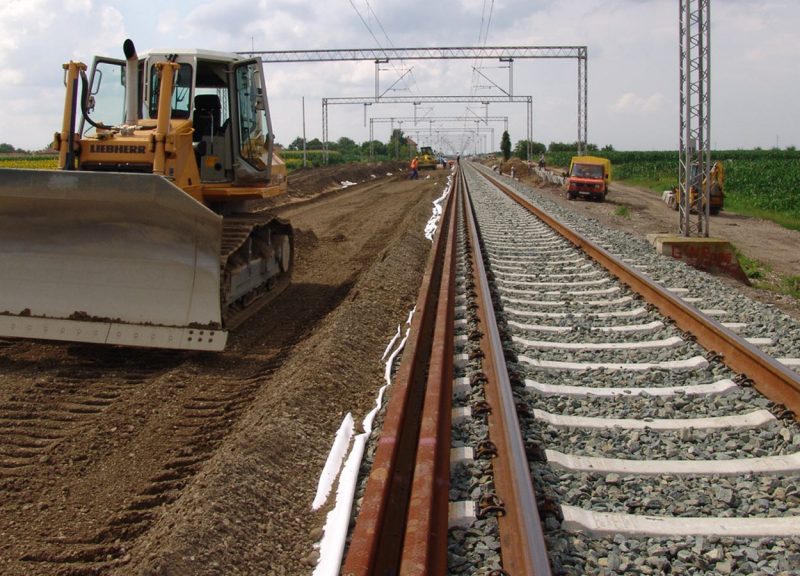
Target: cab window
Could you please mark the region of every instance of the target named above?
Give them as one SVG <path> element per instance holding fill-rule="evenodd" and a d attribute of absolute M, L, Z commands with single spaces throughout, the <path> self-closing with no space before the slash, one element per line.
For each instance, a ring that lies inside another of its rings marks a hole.
<path fill-rule="evenodd" d="M 269 128 L 265 106 L 265 95 L 262 95 L 261 74 L 256 63 L 236 68 L 236 93 L 239 115 L 239 140 L 242 158 L 259 170 L 264 170 L 267 166 L 267 144 L 269 136 Z"/>
<path fill-rule="evenodd" d="M 190 64 L 186 63 L 181 63 L 175 81 L 171 102 L 172 113 L 171 118 L 190 118 L 190 113 L 191 94 L 192 80 L 192 68 Z M 149 106 L 149 114 L 150 118 L 157 118 L 158 112 L 158 99 L 160 91 L 160 79 L 157 73 L 156 66 L 151 67 Z"/>

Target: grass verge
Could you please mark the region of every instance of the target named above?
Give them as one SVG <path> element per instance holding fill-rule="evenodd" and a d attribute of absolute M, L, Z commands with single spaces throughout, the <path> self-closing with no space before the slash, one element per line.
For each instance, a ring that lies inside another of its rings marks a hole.
<path fill-rule="evenodd" d="M 750 279 L 754 287 L 772 292 L 789 296 L 800 301 L 800 275 L 780 276 L 773 275 L 771 268 L 767 265 L 759 261 L 748 257 L 742 253 L 736 248 L 734 248 L 737 259 L 746 276 Z"/>
<path fill-rule="evenodd" d="M 624 206 L 618 206 L 615 211 L 614 213 L 617 217 L 618 216 L 626 218 L 630 218 L 630 209 L 626 206 L 622 205 Z"/>

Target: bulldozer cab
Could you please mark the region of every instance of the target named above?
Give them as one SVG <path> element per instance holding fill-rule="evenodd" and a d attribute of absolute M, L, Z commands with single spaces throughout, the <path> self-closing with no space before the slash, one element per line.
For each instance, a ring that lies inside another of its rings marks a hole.
<path fill-rule="evenodd" d="M 154 130 L 159 116 L 161 91 L 163 82 L 160 62 L 176 63 L 169 103 L 170 131 L 190 134 L 200 183 L 250 184 L 270 180 L 273 138 L 262 65 L 259 59 L 242 60 L 238 55 L 204 50 L 192 50 L 177 54 L 164 51 L 151 52 L 136 61 L 136 75 L 128 74 L 126 60 L 95 57 L 89 76 L 89 91 L 81 117 L 78 131 L 82 138 L 102 138 L 110 130 L 136 127 Z M 101 165 L 89 161 L 85 168 L 96 171 Z M 133 166 L 129 159 L 125 158 L 126 172 Z M 132 102 L 134 112 L 125 114 Z M 130 86 L 131 78 L 136 78 L 136 86 Z M 146 161 L 140 170 L 148 171 Z"/>

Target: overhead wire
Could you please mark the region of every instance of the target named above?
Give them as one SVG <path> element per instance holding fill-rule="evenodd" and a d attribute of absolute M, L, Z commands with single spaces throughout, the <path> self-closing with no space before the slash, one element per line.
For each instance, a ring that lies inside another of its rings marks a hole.
<path fill-rule="evenodd" d="M 355 11 L 377 45 L 381 50 L 385 50 L 385 48 L 377 37 L 357 6 L 355 5 L 354 0 L 349 0 L 351 6 Z M 370 0 L 364 0 L 367 9 L 377 23 L 390 48 L 394 48 L 393 43 L 377 15 L 374 11 L 369 1 Z M 402 77 L 401 71 L 399 71 L 392 61 L 391 65 L 393 69 L 398 75 L 398 77 Z M 413 70 L 409 74 L 416 84 L 416 82 L 413 76 Z M 412 87 L 407 85 L 407 89 L 413 93 Z M 405 61 L 401 60 L 401 64 Z"/>
<path fill-rule="evenodd" d="M 494 0 L 484 0 L 482 9 L 481 18 L 477 42 L 479 47 L 485 47 L 488 41 L 488 36 L 493 14 Z M 473 63 L 472 68 L 472 76 L 469 96 L 474 97 L 478 91 L 480 76 L 479 70 L 482 66 L 480 64 L 480 60 L 476 58 Z M 462 138 L 461 155 L 465 152 L 466 147 L 470 144 L 473 136 L 466 136 Z M 464 117 L 466 118 L 471 111 L 468 104 L 465 108 Z M 467 130 L 467 120 L 465 118 L 464 125 L 465 131 Z M 474 137 L 477 139 L 477 132 Z M 487 14 L 487 5 L 488 7 L 488 17 Z M 471 132 L 464 133 L 471 134 Z"/>
<path fill-rule="evenodd" d="M 412 95 L 416 96 L 413 86 L 417 83 L 413 73 L 413 68 L 407 70 L 407 74 L 401 70 L 406 67 L 403 60 L 399 60 L 402 66 L 399 70 L 394 62 L 387 57 L 391 67 L 397 75 L 398 79 L 395 83 L 402 81 L 405 87 Z M 353 8 L 379 48 L 384 51 L 386 50 L 377 37 L 357 6 L 355 5 L 354 0 L 349 0 L 352 8 Z M 389 48 L 395 48 L 389 36 L 371 5 L 369 0 L 364 0 L 367 9 L 374 19 L 386 39 Z M 405 78 L 407 75 L 413 80 L 411 85 Z"/>

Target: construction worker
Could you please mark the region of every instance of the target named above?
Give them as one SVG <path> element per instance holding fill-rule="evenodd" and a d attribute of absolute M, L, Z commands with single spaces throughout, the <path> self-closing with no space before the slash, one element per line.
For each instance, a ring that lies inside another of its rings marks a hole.
<path fill-rule="evenodd" d="M 411 161 L 410 165 L 411 171 L 411 173 L 409 179 L 418 179 L 419 174 L 418 171 L 418 165 L 419 161 L 417 156 L 415 156 Z"/>

